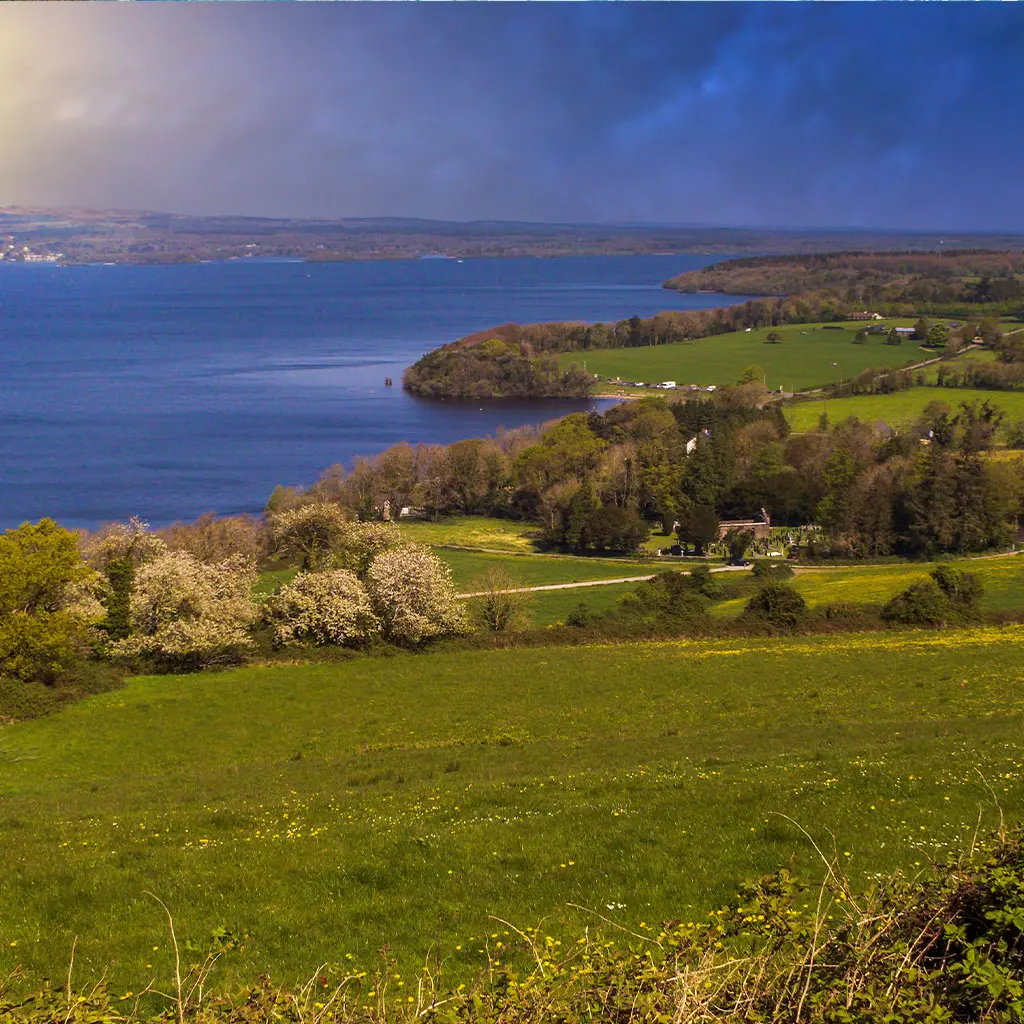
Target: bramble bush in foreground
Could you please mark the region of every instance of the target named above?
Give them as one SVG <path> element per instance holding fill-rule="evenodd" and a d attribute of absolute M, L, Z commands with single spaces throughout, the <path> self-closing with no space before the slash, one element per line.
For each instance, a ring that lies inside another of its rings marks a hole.
<path fill-rule="evenodd" d="M 617 926 L 588 932 L 568 949 L 538 928 L 517 929 L 519 952 L 531 969 L 508 968 L 505 948 L 488 949 L 489 969 L 474 986 L 446 990 L 442 969 L 425 969 L 414 992 L 393 983 L 392 967 L 385 958 L 376 972 L 321 968 L 305 986 L 293 991 L 277 989 L 266 976 L 253 988 L 236 996 L 208 995 L 215 959 L 233 943 L 230 935 L 204 963 L 182 967 L 181 979 L 162 994 L 153 982 L 137 996 L 111 997 L 102 983 L 75 996 L 70 979 L 63 989 L 51 987 L 25 999 L 6 998 L 0 982 L 0 1020 L 6 1024 L 87 1024 L 175 1019 L 203 1024 L 253 1024 L 268 1021 L 320 1024 L 422 1020 L 434 1024 L 625 1022 L 696 1024 L 789 1021 L 813 1024 L 867 1024 L 881 1021 L 929 1024 L 1010 1024 L 1024 1020 L 1024 850 L 1019 832 L 994 840 L 912 879 L 897 874 L 858 894 L 852 890 L 839 868 L 839 856 L 825 863 L 825 878 L 814 886 L 795 880 L 785 868 L 743 887 L 735 900 L 699 921 L 672 921 L 639 933 Z M 164 1011 L 140 1012 L 140 998 L 162 999 Z"/>

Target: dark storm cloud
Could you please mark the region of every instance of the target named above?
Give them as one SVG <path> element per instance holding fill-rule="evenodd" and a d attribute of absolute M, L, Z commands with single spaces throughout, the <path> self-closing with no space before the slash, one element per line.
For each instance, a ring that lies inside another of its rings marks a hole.
<path fill-rule="evenodd" d="M 1019 172 L 1024 151 L 1019 112 L 1024 106 L 1024 14 L 1015 5 L 371 5 L 3 5 L 0 12 L 0 203 L 54 203 L 285 215 L 413 215 L 450 218 L 1024 228 Z"/>

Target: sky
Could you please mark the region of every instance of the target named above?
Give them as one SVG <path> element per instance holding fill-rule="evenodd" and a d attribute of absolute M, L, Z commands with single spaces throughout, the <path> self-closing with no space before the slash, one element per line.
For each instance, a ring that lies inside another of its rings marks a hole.
<path fill-rule="evenodd" d="M 0 9 L 0 205 L 70 205 L 194 213 L 302 217 L 381 216 L 581 222 L 976 230 L 1024 230 L 1024 6 L 1016 4 L 230 4 L 1 4 Z"/>

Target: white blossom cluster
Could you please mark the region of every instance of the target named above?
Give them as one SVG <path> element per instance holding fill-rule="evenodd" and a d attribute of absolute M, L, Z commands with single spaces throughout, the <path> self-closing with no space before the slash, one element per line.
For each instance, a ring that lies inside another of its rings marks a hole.
<path fill-rule="evenodd" d="M 185 551 L 167 551 L 146 562 L 136 570 L 131 602 L 132 635 L 114 645 L 115 652 L 123 655 L 150 654 L 173 660 L 184 660 L 207 664 L 229 659 L 253 643 L 247 631 L 255 616 L 251 593 L 257 577 L 254 563 L 237 556 L 214 564 L 205 564 Z"/>
<path fill-rule="evenodd" d="M 385 551 L 374 559 L 367 574 L 367 587 L 385 633 L 390 639 L 400 642 L 415 643 L 434 637 L 465 632 L 468 628 L 464 606 L 457 600 L 450 569 L 425 546 L 411 544 Z"/>
<path fill-rule="evenodd" d="M 163 540 L 149 531 L 149 524 L 134 515 L 128 522 L 111 524 L 85 541 L 82 552 L 85 561 L 102 572 L 111 564 L 130 557 L 136 566 L 151 560 L 167 551 Z"/>
<path fill-rule="evenodd" d="M 392 522 L 356 522 L 345 523 L 336 540 L 331 561 L 338 568 L 345 569 L 358 574 L 364 574 L 375 557 L 387 550 L 397 547 L 400 543 L 400 533 L 398 525 Z"/>
<path fill-rule="evenodd" d="M 273 626 L 277 642 L 283 644 L 308 642 L 343 645 L 362 641 L 380 631 L 380 622 L 374 611 L 366 588 L 354 573 L 343 569 L 299 573 L 292 582 L 283 586 L 267 603 L 265 614 L 266 621 Z"/>

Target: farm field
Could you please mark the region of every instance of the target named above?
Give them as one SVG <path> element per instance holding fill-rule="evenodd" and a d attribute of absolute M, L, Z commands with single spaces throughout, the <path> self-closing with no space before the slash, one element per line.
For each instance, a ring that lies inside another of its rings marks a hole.
<path fill-rule="evenodd" d="M 952 388 L 920 387 L 885 395 L 866 395 L 824 400 L 812 400 L 788 404 L 784 407 L 786 416 L 794 432 L 806 432 L 816 429 L 821 413 L 826 407 L 831 424 L 852 416 L 871 422 L 882 420 L 893 426 L 912 422 L 920 416 L 928 404 L 934 401 L 942 401 L 954 410 L 963 402 L 986 401 L 1005 412 L 1010 419 L 1024 418 L 1024 392 L 994 391 Z"/>
<path fill-rule="evenodd" d="M 997 823 L 993 795 L 1010 822 L 1019 821 L 1024 791 L 1024 627 L 434 654 L 132 680 L 124 690 L 88 699 L 53 716 L 0 730 L 0 826 L 6 865 L 0 879 L 0 977 L 22 965 L 30 983 L 65 977 L 73 941 L 78 984 L 105 974 L 114 994 L 172 983 L 173 960 L 163 912 L 146 891 L 167 902 L 186 960 L 200 959 L 215 935 L 236 939 L 210 979 L 214 987 L 253 981 L 263 971 L 283 985 L 306 979 L 324 962 L 373 971 L 383 944 L 396 960 L 391 992 L 410 991 L 428 951 L 456 981 L 514 953 L 510 927 L 538 924 L 557 941 L 601 922 L 578 904 L 641 933 L 670 918 L 701 916 L 732 894 L 738 882 L 788 863 L 811 879 L 823 870 L 797 821 L 839 858 L 858 885 L 880 870 L 923 868 L 931 854 L 969 843 L 983 807 L 982 827 Z"/>
<path fill-rule="evenodd" d="M 833 602 L 884 603 L 911 584 L 925 577 L 938 563 L 896 563 L 885 565 L 850 568 L 802 568 L 791 582 L 811 607 Z M 1024 557 L 1017 554 L 990 558 L 960 560 L 942 563 L 977 574 L 985 589 L 981 607 L 986 611 L 1002 611 L 1024 608 Z M 746 597 L 723 602 L 712 607 L 714 614 L 726 616 L 741 613 Z"/>
<path fill-rule="evenodd" d="M 969 349 L 952 358 L 945 360 L 940 364 L 933 364 L 920 370 L 927 382 L 933 383 L 937 380 L 939 367 L 943 365 L 947 367 L 961 371 L 973 366 L 991 365 L 997 361 L 997 357 L 994 351 L 986 349 Z"/>
<path fill-rule="evenodd" d="M 581 603 L 585 604 L 591 612 L 598 613 L 610 610 L 623 595 L 635 589 L 638 584 L 629 583 L 577 588 L 557 591 L 537 592 L 529 596 L 529 607 L 532 626 L 543 627 L 566 622 L 567 617 Z"/>
<path fill-rule="evenodd" d="M 401 519 L 399 523 L 403 540 L 435 546 L 446 546 L 518 553 L 529 553 L 537 550 L 533 537 L 540 532 L 538 526 L 534 523 L 479 516 L 445 516 L 435 522 L 415 519 Z"/>
<path fill-rule="evenodd" d="M 534 586 L 636 576 L 659 571 L 659 562 L 634 558 L 600 558 L 535 552 L 529 534 L 537 530 L 536 526 L 483 517 L 454 517 L 437 523 L 401 522 L 401 535 L 404 540 L 432 545 L 435 553 L 450 566 L 456 586 L 461 590 L 471 587 L 487 569 L 497 566 L 505 570 L 523 586 Z M 296 568 L 267 569 L 260 574 L 256 594 L 271 594 L 279 583 L 289 582 L 297 572 Z M 672 540 L 657 535 L 654 539 L 657 543 L 650 553 Z M 461 542 L 466 546 L 447 546 Z"/>
<path fill-rule="evenodd" d="M 774 327 L 784 340 L 776 345 L 766 342 L 770 328 L 728 333 L 691 342 L 659 346 L 597 350 L 562 354 L 559 359 L 563 365 L 586 362 L 587 370 L 604 378 L 621 377 L 630 381 L 659 382 L 672 379 L 680 385 L 734 385 L 746 367 L 756 364 L 766 370 L 768 388 L 775 390 L 781 386 L 786 392 L 808 389 L 848 378 L 867 368 L 900 367 L 935 356 L 911 341 L 899 346 L 885 345 L 883 336 L 870 336 L 864 345 L 852 344 L 857 327 L 829 328 L 818 324 Z M 885 325 L 903 325 L 905 321 L 892 320 Z"/>
<path fill-rule="evenodd" d="M 639 576 L 657 571 L 658 566 L 652 562 L 626 558 L 618 559 L 561 555 L 506 555 L 447 548 L 436 548 L 435 553 L 450 566 L 455 584 L 461 591 L 473 587 L 478 579 L 488 568 L 499 567 L 507 571 L 521 587 Z"/>

